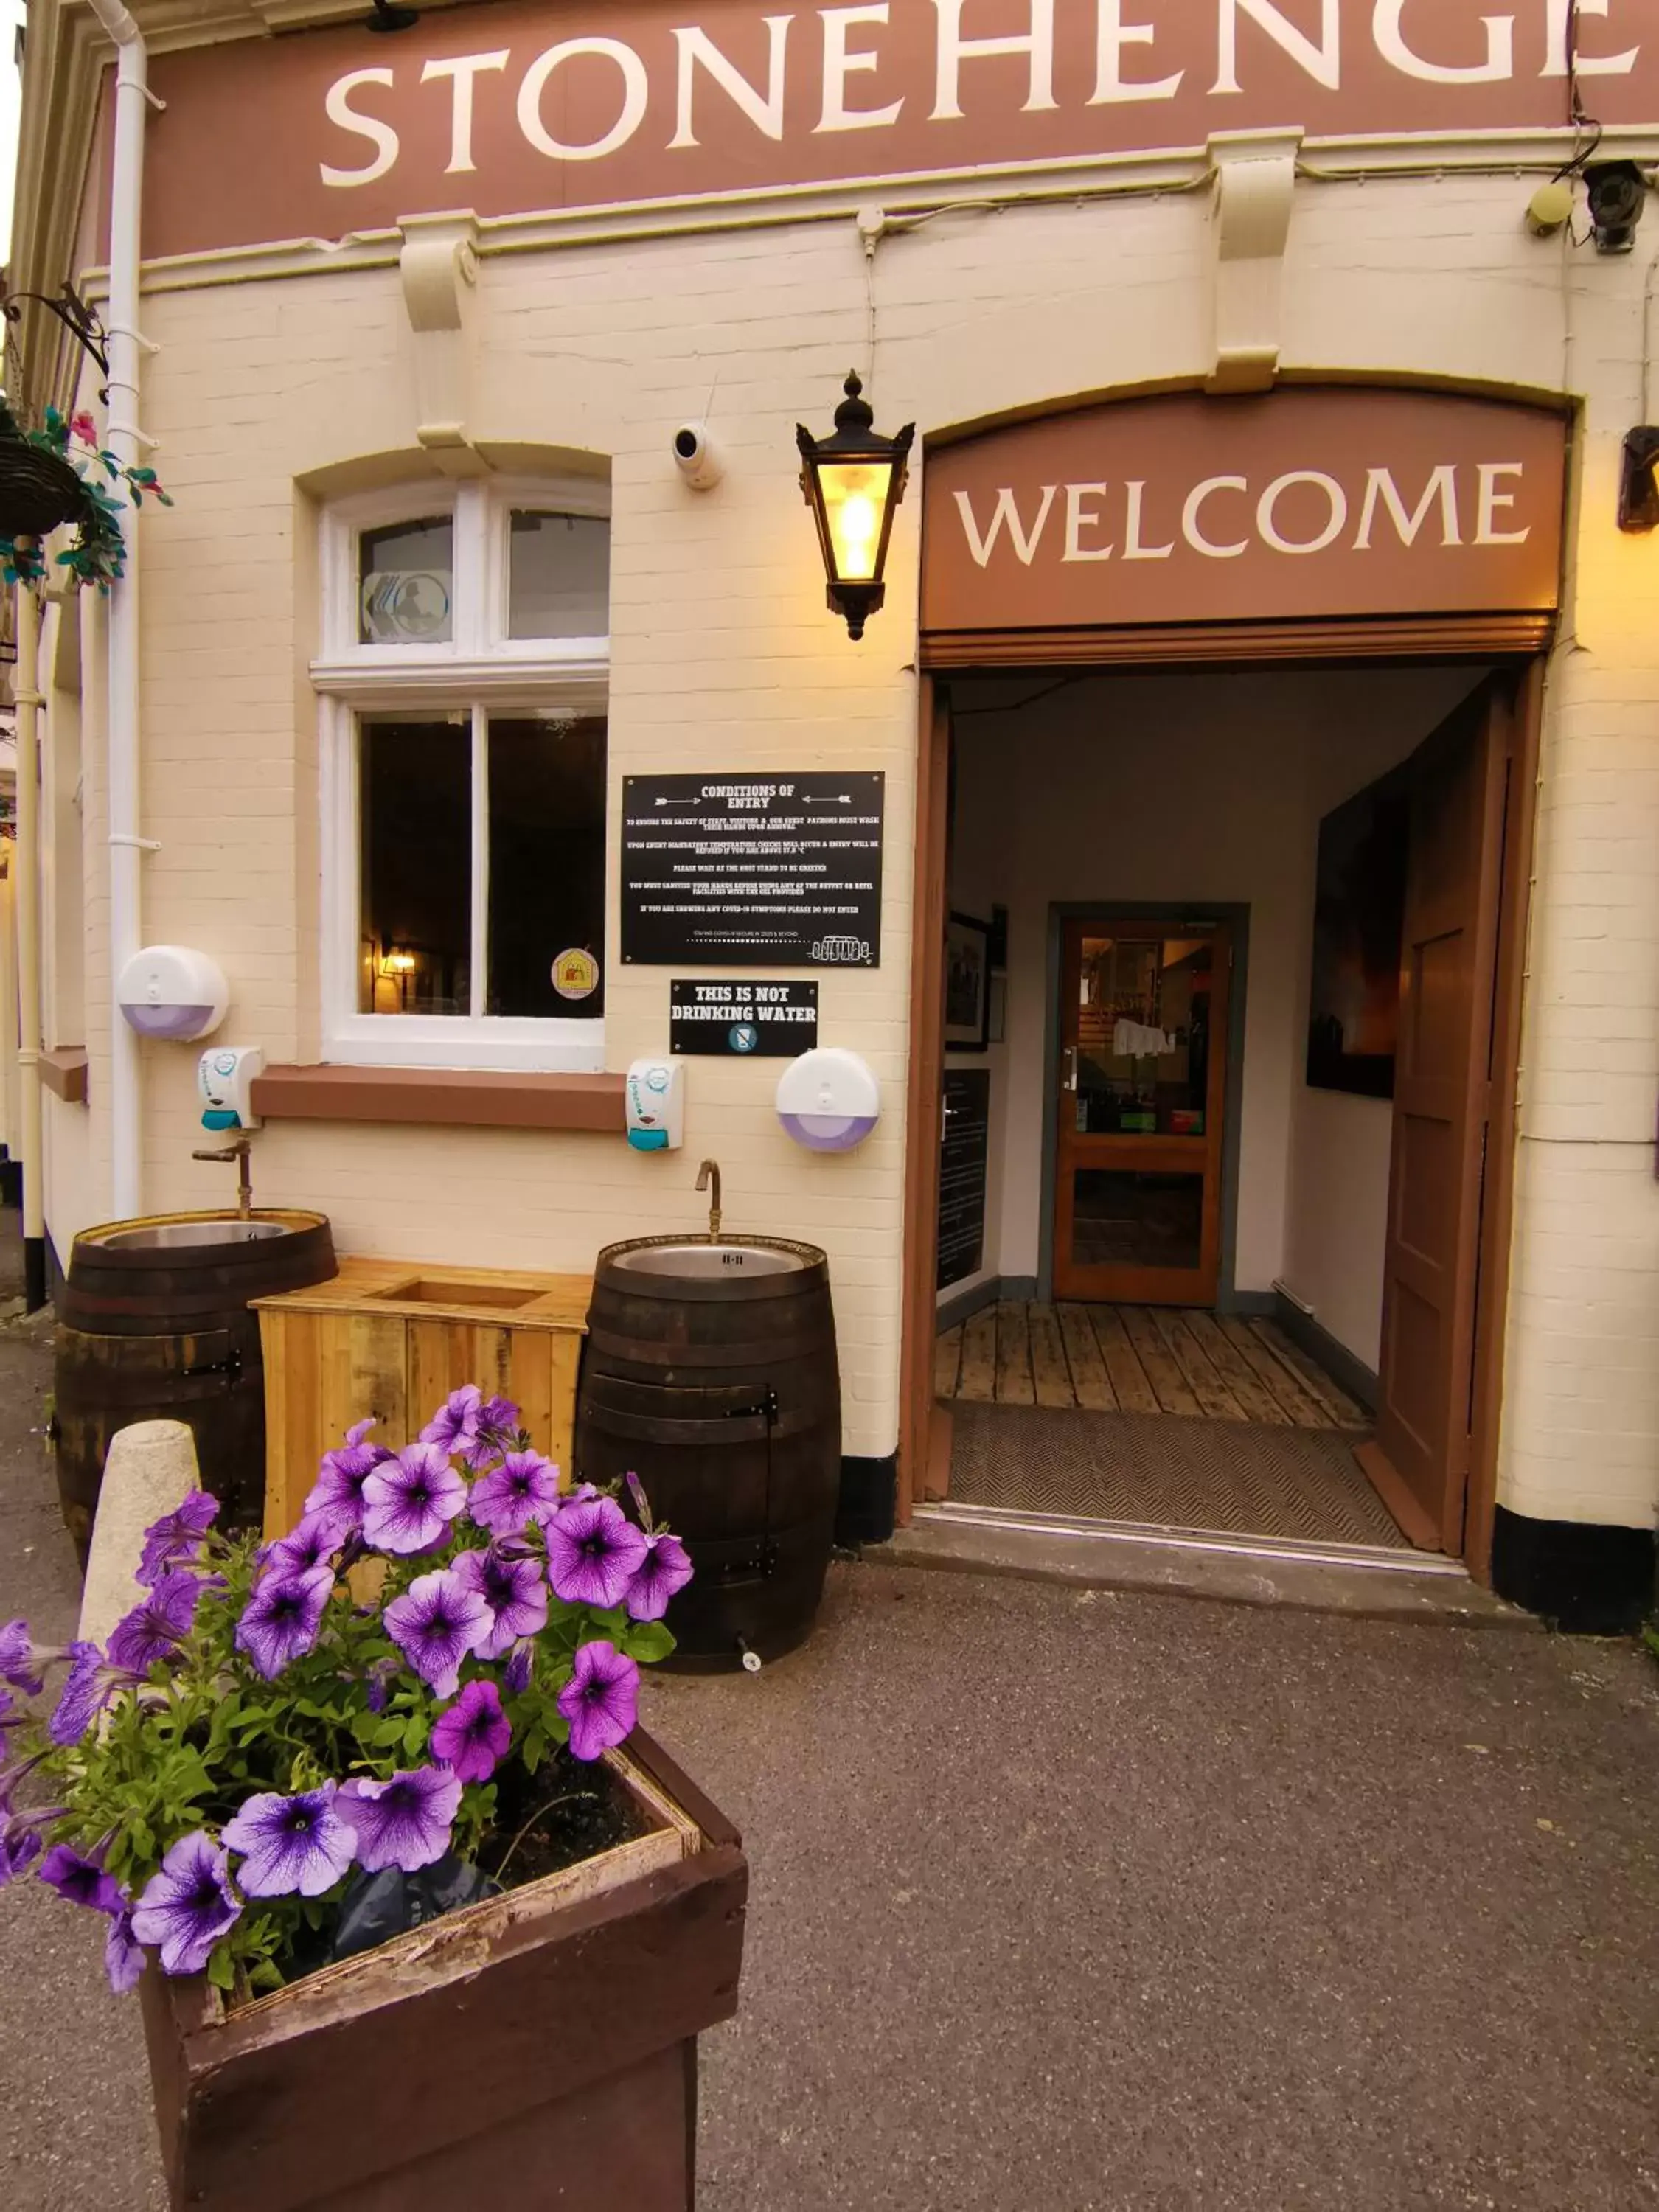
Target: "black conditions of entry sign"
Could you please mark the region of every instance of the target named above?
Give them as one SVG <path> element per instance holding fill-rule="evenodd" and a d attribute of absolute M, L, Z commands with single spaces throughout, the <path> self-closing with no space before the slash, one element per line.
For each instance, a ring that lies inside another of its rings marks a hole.
<path fill-rule="evenodd" d="M 670 1043 L 672 1054 L 795 1056 L 817 1046 L 818 984 L 801 981 L 702 981 L 676 979 L 671 981 Z"/>
<path fill-rule="evenodd" d="M 879 773 L 811 773 L 771 775 L 625 777 L 622 856 L 622 953 L 627 963 L 875 967 L 879 964 L 884 775 Z"/>

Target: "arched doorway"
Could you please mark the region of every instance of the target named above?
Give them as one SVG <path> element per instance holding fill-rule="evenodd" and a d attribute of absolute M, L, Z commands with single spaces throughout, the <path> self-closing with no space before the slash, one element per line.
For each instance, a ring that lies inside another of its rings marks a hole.
<path fill-rule="evenodd" d="M 948 1491 L 955 1424 L 934 1396 L 939 1317 L 996 1310 L 993 1372 L 968 1402 L 1120 1418 L 1084 1452 L 1095 1469 L 1128 1453 L 1133 1410 L 1227 1421 L 1235 1462 L 1246 1429 L 1351 1425 L 1329 1464 L 1349 1481 L 1356 1457 L 1395 1538 L 1485 1568 L 1494 1482 L 1521 958 L 1541 665 L 1558 598 L 1566 424 L 1552 411 L 1486 397 L 1309 386 L 1241 400 L 1173 393 L 1053 414 L 928 449 L 921 593 L 924 711 L 919 790 L 902 1455 L 912 1505 Z M 952 1125 L 982 1150 L 988 1230 L 976 1255 L 959 1217 L 974 1178 Z M 981 922 L 986 926 L 986 1034 L 964 1031 Z M 1387 849 L 1396 880 L 1393 930 L 1364 880 Z M 1369 1224 L 1341 1226 L 1344 1182 L 1368 1184 Z M 946 1267 L 979 1264 L 941 1280 L 940 1154 L 951 1200 Z M 1217 1516 L 1247 1534 L 1252 1505 L 1231 1493 Z M 946 949 L 955 956 L 954 1026 L 945 1029 Z M 988 1014 L 1004 1000 L 1001 1082 Z M 1132 1495 L 1097 1481 L 1109 1520 Z"/>

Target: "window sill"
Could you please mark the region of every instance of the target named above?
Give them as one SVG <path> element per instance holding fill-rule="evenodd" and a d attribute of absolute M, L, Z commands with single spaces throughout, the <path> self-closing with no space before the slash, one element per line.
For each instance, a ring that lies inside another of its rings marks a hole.
<path fill-rule="evenodd" d="M 623 1135 L 625 1076 L 620 1073 L 574 1074 L 318 1064 L 270 1066 L 252 1085 L 253 1112 L 267 1120 L 307 1120 L 584 1131 Z"/>
<path fill-rule="evenodd" d="M 41 1051 L 38 1067 L 42 1085 L 59 1099 L 70 1103 L 86 1104 L 88 1097 L 88 1054 L 83 1047 L 59 1047 Z"/>

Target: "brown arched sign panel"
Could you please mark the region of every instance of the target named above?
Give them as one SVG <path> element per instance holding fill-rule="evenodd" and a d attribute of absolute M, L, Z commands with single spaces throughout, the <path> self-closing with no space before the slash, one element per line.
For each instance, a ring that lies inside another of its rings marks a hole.
<path fill-rule="evenodd" d="M 1291 387 L 1256 398 L 1212 398 L 1194 392 L 1124 401 L 1030 421 L 927 452 L 921 612 L 925 657 L 932 665 L 1153 656 L 1161 637 L 1170 658 L 1213 658 L 1216 624 L 1249 625 L 1267 652 L 1296 651 L 1298 626 L 1323 625 L 1322 650 L 1413 652 L 1450 621 L 1468 635 L 1466 649 L 1490 653 L 1536 650 L 1558 600 L 1567 426 L 1561 415 L 1510 402 L 1389 387 Z M 1226 641 L 1229 653 L 1250 649 L 1247 633 Z"/>

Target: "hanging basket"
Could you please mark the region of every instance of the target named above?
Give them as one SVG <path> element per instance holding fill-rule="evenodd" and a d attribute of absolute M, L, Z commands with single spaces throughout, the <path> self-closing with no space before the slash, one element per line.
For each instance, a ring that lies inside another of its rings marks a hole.
<path fill-rule="evenodd" d="M 78 472 L 64 457 L 15 434 L 0 432 L 0 538 L 42 537 L 62 524 L 82 518 L 87 506 L 87 487 Z"/>

